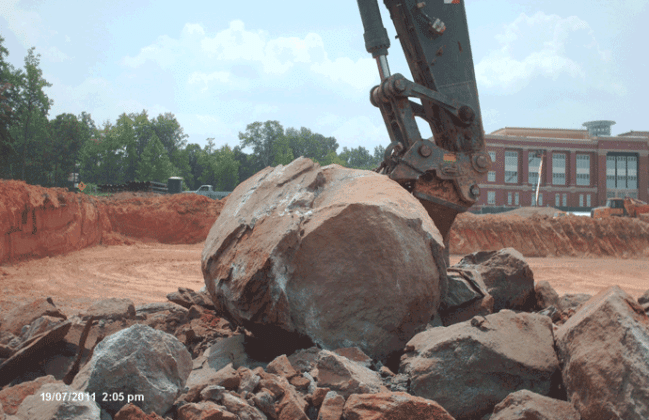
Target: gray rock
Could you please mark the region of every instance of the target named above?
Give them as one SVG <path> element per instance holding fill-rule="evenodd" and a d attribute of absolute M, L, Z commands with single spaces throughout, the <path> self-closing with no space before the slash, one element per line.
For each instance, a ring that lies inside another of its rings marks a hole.
<path fill-rule="evenodd" d="M 578 311 L 586 302 L 592 298 L 592 295 L 581 293 L 575 294 L 566 294 L 560 297 L 558 304 L 558 308 L 562 311 L 566 313 L 570 311 Z"/>
<path fill-rule="evenodd" d="M 187 315 L 189 310 L 175 303 L 169 302 L 156 302 L 152 303 L 136 306 L 136 316 L 149 315 L 161 312 L 175 313 L 176 314 Z"/>
<path fill-rule="evenodd" d="M 548 317 L 536 314 L 521 313 L 517 314 L 510 310 L 503 310 L 498 313 L 445 327 L 432 328 L 415 336 L 407 345 L 401 361 L 400 372 L 410 376 L 410 394 L 436 401 L 458 420 L 478 418 L 488 413 L 509 394 L 520 389 L 528 389 L 547 396 L 552 388 L 552 379 L 558 369 L 558 362 L 553 346 L 552 324 Z"/>
<path fill-rule="evenodd" d="M 489 420 L 581 420 L 581 417 L 573 405 L 567 402 L 551 398 L 534 393 L 528 390 L 521 390 L 507 396 L 502 402 L 495 406 L 493 414 Z"/>
<path fill-rule="evenodd" d="M 244 400 L 229 393 L 225 393 L 222 397 L 222 403 L 228 411 L 237 415 L 240 420 L 267 420 L 267 416 L 258 409 L 250 405 Z"/>
<path fill-rule="evenodd" d="M 648 304 L 649 302 L 649 290 L 647 290 L 642 296 L 638 298 L 638 303 L 642 304 L 640 305 Z"/>
<path fill-rule="evenodd" d="M 243 325 L 257 336 L 272 329 L 306 336 L 323 348 L 360 347 L 370 358 L 381 359 L 399 351 L 412 336 L 423 328 L 436 310 L 446 288 L 446 273 L 442 255 L 443 243 L 441 236 L 421 203 L 397 183 L 379 174 L 332 165 L 323 168 L 306 158 L 299 158 L 287 165 L 266 168 L 242 183 L 232 192 L 208 236 L 202 255 L 202 270 L 207 288 L 218 312 L 227 313 L 238 325 Z"/>
<path fill-rule="evenodd" d="M 362 393 L 367 394 L 380 392 L 382 384 L 381 378 L 378 373 L 369 369 L 333 352 L 323 350 L 317 363 L 317 382 L 319 387 L 325 387 L 338 392 L 346 398 L 355 393 Z"/>
<path fill-rule="evenodd" d="M 172 336 L 144 325 L 136 324 L 104 339 L 95 349 L 92 359 L 79 371 L 72 384 L 73 388 L 86 392 L 95 392 L 99 395 L 106 393 L 122 393 L 125 398 L 121 401 L 99 401 L 101 407 L 113 415 L 123 406 L 131 401 L 147 413 L 153 411 L 161 415 L 171 408 L 175 399 L 181 394 L 192 368 L 191 356 L 182 343 Z M 138 399 L 129 401 L 128 395 L 141 397 L 132 397 Z"/>
<path fill-rule="evenodd" d="M 464 257 L 454 268 L 475 270 L 479 274 L 489 293 L 494 299 L 493 311 L 497 312 L 503 309 L 510 309 L 531 311 L 536 304 L 534 292 L 534 280 L 532 271 L 521 253 L 512 248 L 507 248 L 497 251 L 483 251 L 470 254 Z"/>
<path fill-rule="evenodd" d="M 43 385 L 36 394 L 26 397 L 21 404 L 16 414 L 17 418 L 23 420 L 102 420 L 101 415 L 100 408 L 96 402 L 89 398 L 85 394 L 81 394 L 75 389 L 62 383 L 49 383 Z M 57 401 L 58 397 L 63 400 L 64 395 L 67 395 L 67 400 L 63 401 Z M 51 400 L 43 400 L 43 393 L 46 399 L 49 392 Z M 73 401 L 72 395 L 81 397 Z"/>
<path fill-rule="evenodd" d="M 547 281 L 542 281 L 535 284 L 536 307 L 539 310 L 547 308 L 550 306 L 558 307 L 559 301 L 559 296 L 557 293 Z"/>
<path fill-rule="evenodd" d="M 82 315 L 82 319 L 85 320 L 93 316 L 97 319 L 116 320 L 127 319 L 131 319 L 135 317 L 136 313 L 134 304 L 130 299 L 124 298 L 108 298 L 93 303 Z"/>
<path fill-rule="evenodd" d="M 569 400 L 580 413 L 583 419 L 613 419 L 636 420 L 649 419 L 649 319 L 635 299 L 618 287 L 614 286 L 599 293 L 587 302 L 563 325 L 556 332 L 556 345 L 563 372 L 563 378 Z"/>
<path fill-rule="evenodd" d="M 210 347 L 200 356 L 193 361 L 193 369 L 187 381 L 187 386 L 192 387 L 203 384 L 211 383 L 211 377 L 231 363 L 233 368 L 237 369 L 242 366 L 253 368 L 259 366 L 265 367 L 265 363 L 258 362 L 248 357 L 244 347 L 245 335 L 236 335 L 218 341 Z"/>
<path fill-rule="evenodd" d="M 208 294 L 204 292 L 196 292 L 189 288 L 179 287 L 178 292 L 174 292 L 167 294 L 167 299 L 172 302 L 182 306 L 188 309 L 193 305 L 198 305 L 205 308 L 210 309 L 214 309 L 214 306 L 210 299 Z"/>

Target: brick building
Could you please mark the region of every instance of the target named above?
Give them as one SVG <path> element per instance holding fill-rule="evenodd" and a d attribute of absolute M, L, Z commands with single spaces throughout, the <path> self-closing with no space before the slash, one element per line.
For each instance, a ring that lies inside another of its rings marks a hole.
<path fill-rule="evenodd" d="M 503 128 L 485 136 L 486 147 L 494 163 L 490 172 L 480 182 L 481 196 L 475 207 L 526 206 L 536 206 L 535 189 L 539 186 L 538 205 L 585 212 L 593 207 L 604 205 L 607 198 L 628 196 L 649 202 L 649 132 L 633 131 L 615 136 L 610 136 L 610 128 L 614 121 L 593 121 L 582 124 L 587 128 L 583 130 L 561 129 Z M 541 167 L 541 179 L 539 184 L 539 167 Z"/>

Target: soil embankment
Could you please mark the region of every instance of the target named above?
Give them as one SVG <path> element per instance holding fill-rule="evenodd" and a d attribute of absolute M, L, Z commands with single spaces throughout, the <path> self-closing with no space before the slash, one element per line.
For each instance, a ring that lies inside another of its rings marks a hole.
<path fill-rule="evenodd" d="M 46 188 L 30 185 L 23 182 L 1 180 L 0 188 L 0 264 L 4 263 L 64 254 L 97 245 L 109 245 L 132 244 L 133 240 L 152 241 L 169 244 L 194 244 L 205 240 L 224 203 L 195 194 L 180 194 L 167 196 L 150 193 L 127 193 L 117 194 L 109 198 L 97 198 L 83 194 L 72 193 L 60 188 Z"/>
<path fill-rule="evenodd" d="M 82 194 L 72 193 L 60 188 L 47 188 L 29 185 L 21 181 L 0 181 L 0 264 L 64 254 L 97 245 L 128 245 L 137 242 L 157 242 L 165 244 L 196 244 L 204 241 L 226 200 L 216 201 L 203 196 L 192 194 L 161 195 L 153 193 L 122 193 L 106 198 L 97 198 Z M 640 219 L 614 218 L 597 220 L 587 217 L 570 216 L 552 217 L 547 212 L 556 213 L 553 209 L 540 210 L 523 208 L 511 213 L 487 215 L 460 214 L 452 228 L 450 245 L 452 254 L 465 254 L 482 250 L 496 250 L 511 246 L 527 257 L 565 256 L 570 257 L 598 257 L 605 256 L 623 258 L 649 257 L 649 223 Z"/>
<path fill-rule="evenodd" d="M 595 219 L 588 217 L 569 215 L 558 217 L 536 214 L 529 217 L 505 214 L 485 215 L 462 214 L 458 216 L 451 231 L 450 250 L 452 254 L 466 254 L 481 250 L 485 251 L 501 249 L 507 247 L 513 247 L 527 257 L 540 257 L 559 256 L 598 257 L 605 256 L 621 258 L 649 257 L 649 223 L 639 219 L 616 217 L 604 219 Z"/>

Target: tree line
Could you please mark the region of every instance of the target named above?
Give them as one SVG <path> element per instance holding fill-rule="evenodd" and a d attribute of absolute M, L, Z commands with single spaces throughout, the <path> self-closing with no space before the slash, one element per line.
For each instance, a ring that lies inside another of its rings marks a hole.
<path fill-rule="evenodd" d="M 326 137 L 307 128 L 285 128 L 277 121 L 255 122 L 247 125 L 246 130 L 238 135 L 239 144 L 234 147 L 226 145 L 216 148 L 213 139 L 207 139 L 207 145 L 203 147 L 195 143 L 187 144 L 187 135 L 172 113 L 161 114 L 152 119 L 144 109 L 141 113 L 120 114 L 114 124 L 108 120 L 98 127 L 89 113 L 83 112 L 78 115 L 64 113 L 50 119 L 49 112 L 54 102 L 43 90 L 52 85 L 44 79 L 40 67 L 40 54 L 35 54 L 35 47 L 30 48 L 24 61 L 24 68 L 18 70 L 5 61 L 9 51 L 3 46 L 4 38 L 0 37 L 0 178 L 22 180 L 30 184 L 52 187 L 71 187 L 71 174 L 78 173 L 85 184 L 119 184 L 131 181 L 152 181 L 165 182 L 171 176 L 183 177 L 186 189 L 195 189 L 204 184 L 213 185 L 216 190 L 231 191 L 240 183 L 265 167 L 288 163 L 300 156 L 308 157 L 322 165 L 334 163 L 356 169 L 374 169 L 383 160 L 384 148 L 378 145 L 372 153 L 362 146 L 350 149 L 344 146 L 338 153 L 339 145 L 334 137 Z M 244 149 L 253 150 L 245 154 Z"/>

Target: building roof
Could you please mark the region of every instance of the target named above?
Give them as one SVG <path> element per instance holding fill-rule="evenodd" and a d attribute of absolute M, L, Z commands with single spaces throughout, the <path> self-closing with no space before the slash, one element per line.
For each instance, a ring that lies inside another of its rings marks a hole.
<path fill-rule="evenodd" d="M 510 127 L 504 127 L 489 134 L 494 135 L 528 137 L 556 138 L 567 139 L 590 139 L 588 130 L 549 128 L 532 128 Z"/>
<path fill-rule="evenodd" d="M 633 131 L 633 130 L 626 133 L 619 134 L 618 136 L 622 136 L 637 137 L 649 137 L 649 131 Z"/>

